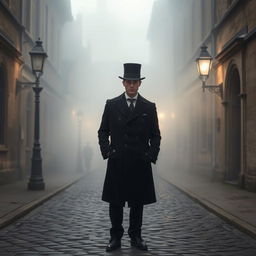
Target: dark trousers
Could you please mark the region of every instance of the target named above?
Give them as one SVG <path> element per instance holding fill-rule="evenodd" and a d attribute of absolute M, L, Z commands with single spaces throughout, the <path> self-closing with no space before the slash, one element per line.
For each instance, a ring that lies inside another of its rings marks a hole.
<path fill-rule="evenodd" d="M 109 214 L 112 226 L 110 230 L 110 235 L 112 240 L 113 238 L 117 239 L 121 239 L 123 235 L 124 231 L 124 229 L 122 225 L 123 219 L 123 206 L 116 205 L 110 204 L 109 207 Z M 130 206 L 129 222 L 128 235 L 129 235 L 131 239 L 135 237 L 141 237 L 141 232 L 143 213 L 143 205 L 133 205 L 135 206 Z"/>

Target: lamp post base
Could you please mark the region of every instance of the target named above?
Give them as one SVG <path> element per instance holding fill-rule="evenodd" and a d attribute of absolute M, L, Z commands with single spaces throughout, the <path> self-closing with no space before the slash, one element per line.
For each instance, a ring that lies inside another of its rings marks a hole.
<path fill-rule="evenodd" d="M 28 184 L 28 190 L 44 190 L 45 188 L 45 184 L 42 179 L 38 180 L 39 179 L 32 180 L 34 179 L 30 179 L 29 183 Z"/>

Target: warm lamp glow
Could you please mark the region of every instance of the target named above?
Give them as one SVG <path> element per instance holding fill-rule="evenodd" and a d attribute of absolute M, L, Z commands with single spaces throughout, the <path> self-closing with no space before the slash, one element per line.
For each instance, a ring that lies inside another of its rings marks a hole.
<path fill-rule="evenodd" d="M 208 85 L 206 85 L 206 82 L 209 76 L 210 70 L 211 70 L 212 62 L 213 58 L 212 57 L 207 50 L 207 46 L 206 45 L 202 45 L 201 47 L 201 51 L 199 56 L 196 60 L 198 72 L 199 72 L 200 78 L 202 81 L 202 85 L 203 93 L 205 89 L 207 89 L 211 92 L 216 94 L 222 98 L 223 96 L 223 84 L 213 85 L 214 84 Z"/>
<path fill-rule="evenodd" d="M 165 113 L 161 112 L 158 114 L 158 118 L 161 120 L 165 119 Z"/>
<path fill-rule="evenodd" d="M 211 66 L 211 60 L 207 59 L 201 59 L 203 60 L 199 60 L 198 63 L 198 70 L 200 75 L 203 76 L 209 76 L 209 74 Z"/>
<path fill-rule="evenodd" d="M 201 48 L 201 50 L 199 58 L 198 57 L 196 61 L 197 63 L 197 67 L 200 77 L 203 81 L 206 81 L 209 75 L 210 70 L 212 65 L 212 58 L 208 51 L 207 50 L 207 46 L 203 45 Z"/>
<path fill-rule="evenodd" d="M 76 111 L 74 110 L 72 110 L 72 116 L 76 116 Z"/>

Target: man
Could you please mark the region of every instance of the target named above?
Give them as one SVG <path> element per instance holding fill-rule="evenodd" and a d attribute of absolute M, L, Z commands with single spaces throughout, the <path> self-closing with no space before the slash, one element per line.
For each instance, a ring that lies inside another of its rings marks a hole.
<path fill-rule="evenodd" d="M 155 105 L 137 93 L 142 81 L 146 77 L 140 78 L 141 65 L 134 63 L 126 63 L 124 66 L 124 76 L 120 77 L 123 81 L 125 92 L 119 96 L 110 100 L 107 100 L 100 127 L 98 131 L 99 144 L 103 158 L 108 160 L 107 169 L 103 189 L 102 200 L 109 203 L 109 213 L 112 226 L 110 230 L 110 241 L 106 248 L 107 253 L 121 247 L 121 241 L 124 231 L 122 224 L 123 218 L 123 208 L 127 201 L 130 208 L 128 235 L 129 234 L 131 241 L 131 246 L 135 247 L 141 250 L 147 250 L 147 245 L 141 236 L 141 232 L 143 212 L 143 205 L 156 202 L 155 192 L 151 164 L 156 162 L 159 151 L 161 137 L 160 134 L 156 109 Z"/>

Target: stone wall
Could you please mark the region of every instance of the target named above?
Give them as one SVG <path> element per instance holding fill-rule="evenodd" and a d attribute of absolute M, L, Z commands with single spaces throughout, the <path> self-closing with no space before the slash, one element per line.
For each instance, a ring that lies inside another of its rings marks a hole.
<path fill-rule="evenodd" d="M 10 1 L 8 6 L 8 2 L 0 4 L 0 55 L 0 64 L 4 70 L 5 92 L 5 98 L 4 138 L 4 144 L 0 145 L 0 183 L 6 183 L 17 178 L 19 175 L 19 166 L 17 157 L 18 153 L 19 143 L 18 121 L 16 107 L 17 109 L 16 86 L 16 81 L 18 78 L 19 69 L 22 62 L 19 57 L 20 55 L 20 50 L 21 34 L 22 28 L 19 22 L 20 16 L 20 1 Z"/>
<path fill-rule="evenodd" d="M 228 54 L 221 64 L 217 69 L 217 80 L 224 81 L 224 90 L 226 89 L 225 84 L 228 68 L 233 63 L 237 66 L 241 80 L 241 92 L 245 91 L 246 95 L 245 100 L 241 99 L 242 104 L 241 106 L 242 120 L 241 124 L 242 128 L 242 164 L 241 169 L 245 176 L 245 188 L 252 191 L 256 191 L 256 160 L 255 156 L 256 152 L 256 108 L 255 104 L 256 92 L 256 87 L 255 83 L 256 79 L 256 75 L 255 71 L 256 65 L 256 42 L 254 38 L 251 40 L 244 40 L 242 44 L 239 48 Z M 221 52 L 237 35 L 243 28 L 247 28 L 248 32 L 244 31 L 244 34 L 251 33 L 256 27 L 256 17 L 254 11 L 256 7 L 256 1 L 234 1 L 233 7 L 227 8 L 227 2 L 222 0 L 216 2 L 216 16 L 218 22 L 223 21 L 218 26 L 216 33 L 216 48 L 217 54 Z M 225 170 L 225 139 L 225 131 L 222 131 L 222 135 L 223 140 L 219 138 L 219 142 L 223 144 L 220 148 L 222 156 L 220 156 L 222 166 Z M 225 108 L 219 107 L 218 112 L 221 119 L 221 128 L 225 126 Z"/>

